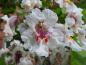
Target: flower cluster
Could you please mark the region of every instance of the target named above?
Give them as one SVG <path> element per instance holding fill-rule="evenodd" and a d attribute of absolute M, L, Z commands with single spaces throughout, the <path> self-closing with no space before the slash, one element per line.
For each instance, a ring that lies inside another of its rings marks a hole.
<path fill-rule="evenodd" d="M 21 38 L 22 42 L 19 40 L 12 39 L 14 38 L 12 37 L 16 34 L 15 29 L 16 26 L 15 23 L 17 21 L 18 17 L 15 15 L 16 16 L 11 16 L 10 18 L 5 15 L 5 16 L 1 18 L 7 21 L 6 26 L 5 30 L 4 28 L 5 36 L 5 44 L 7 40 L 11 41 L 10 44 L 9 48 L 6 48 L 6 45 L 5 48 L 6 49 L 0 49 L 0 55 L 4 54 L 5 53 L 10 53 L 12 57 L 6 57 L 5 59 L 7 64 L 9 64 L 10 60 L 11 62 L 15 62 L 18 65 L 36 65 L 38 64 L 43 65 L 41 64 L 48 65 L 53 65 L 60 64 L 58 65 L 64 64 L 69 60 L 68 58 L 70 55 L 70 50 L 78 52 L 81 51 L 86 50 L 86 26 L 83 20 L 82 19 L 82 13 L 83 9 L 77 7 L 72 1 L 68 0 L 52 0 L 51 3 L 54 1 L 57 5 L 58 4 L 61 9 L 65 9 L 66 18 L 65 19 L 65 24 L 58 23 L 58 19 L 59 19 L 58 15 L 53 11 L 50 9 L 46 8 L 42 10 L 40 9 L 42 6 L 42 1 L 38 0 L 22 0 L 21 6 L 23 7 L 26 14 L 27 14 L 23 20 L 23 22 L 18 25 L 17 24 L 17 29 L 20 33 Z M 75 38 L 73 37 L 76 36 Z M 67 59 L 62 59 L 65 58 Z"/>

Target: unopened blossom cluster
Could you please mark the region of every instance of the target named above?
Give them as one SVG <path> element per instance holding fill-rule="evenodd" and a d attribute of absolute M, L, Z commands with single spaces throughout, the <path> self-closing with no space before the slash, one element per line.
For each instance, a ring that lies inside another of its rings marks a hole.
<path fill-rule="evenodd" d="M 72 1 L 68 0 L 51 0 L 54 1 L 58 4 L 59 4 L 60 8 L 65 9 L 65 12 L 67 15 L 65 19 L 65 24 L 58 23 L 58 15 L 50 9 L 44 8 L 46 9 L 40 10 L 40 9 L 42 6 L 42 2 L 39 0 L 22 0 L 21 6 L 22 6 L 27 14 L 26 16 L 25 14 L 25 19 L 24 19 L 22 24 L 21 22 L 18 26 L 18 29 L 16 29 L 20 32 L 22 40 L 25 43 L 23 44 L 18 40 L 13 40 L 11 43 L 10 47 L 8 49 L 10 50 L 6 52 L 10 52 L 13 56 L 12 58 L 14 58 L 16 51 L 21 51 L 23 56 L 20 59 L 20 63 L 19 61 L 18 65 L 33 65 L 32 59 L 30 55 L 31 54 L 33 54 L 34 57 L 35 53 L 38 57 L 46 57 L 46 58 L 50 56 L 51 54 L 51 60 L 50 60 L 52 63 L 52 65 L 54 61 L 53 60 L 55 56 L 56 51 L 57 52 L 60 52 L 60 50 L 63 57 L 66 53 L 64 52 L 67 51 L 66 47 L 69 48 L 70 48 L 74 51 L 80 52 L 81 51 L 86 50 L 86 25 L 85 25 L 83 20 L 82 19 L 82 15 L 83 17 L 82 13 L 83 9 L 77 7 Z M 10 32 L 6 29 L 9 32 L 6 34 L 11 35 L 11 39 L 10 37 L 11 40 L 14 34 L 13 30 L 15 29 L 11 28 L 11 32 L 9 33 Z M 78 42 L 72 38 L 75 35 L 77 35 L 77 40 L 80 42 Z M 8 27 L 7 25 L 8 28 L 10 26 L 9 21 L 9 19 L 5 19 L 8 20 L 8 25 L 7 23 Z M 10 60 L 6 58 L 7 61 L 5 62 L 8 63 L 6 62 Z M 30 51 L 25 51 L 25 50 L 29 50 Z M 4 19 L 7 17 L 3 17 Z M 10 36 L 7 37 L 7 38 L 8 39 Z M 15 46 L 14 48 L 12 47 Z M 11 51 L 12 50 L 14 51 Z"/>

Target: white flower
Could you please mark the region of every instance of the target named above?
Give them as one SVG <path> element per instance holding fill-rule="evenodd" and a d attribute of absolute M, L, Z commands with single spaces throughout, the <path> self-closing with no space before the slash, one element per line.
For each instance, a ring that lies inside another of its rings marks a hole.
<path fill-rule="evenodd" d="M 39 8 L 42 7 L 42 2 L 39 0 L 31 0 L 32 2 L 33 7 L 36 6 Z"/>
<path fill-rule="evenodd" d="M 67 39 L 66 46 L 71 47 L 73 51 L 78 51 L 76 52 L 82 51 L 82 47 L 75 41 L 72 39 Z"/>
<path fill-rule="evenodd" d="M 6 57 L 5 58 L 5 63 L 8 64 L 9 64 L 9 61 L 12 60 L 12 57 L 10 56 Z"/>
<path fill-rule="evenodd" d="M 3 20 L 8 21 L 9 19 L 7 15 L 3 15 L 5 16 L 1 17 Z"/>
<path fill-rule="evenodd" d="M 69 27 L 73 27 L 71 26 L 75 25 L 75 19 L 71 17 L 67 16 L 65 19 L 65 25 Z"/>
<path fill-rule="evenodd" d="M 12 40 L 13 36 L 14 35 L 12 30 L 9 24 L 9 19 L 7 15 L 5 15 L 1 18 L 3 19 L 7 22 L 5 26 L 4 33 L 5 31 L 5 39 L 8 41 Z"/>
<path fill-rule="evenodd" d="M 15 45 L 21 47 L 22 47 L 22 45 L 19 40 L 13 40 L 10 45 L 13 46 L 11 45 Z"/>
<path fill-rule="evenodd" d="M 70 3 L 66 2 L 65 1 L 64 6 L 66 9 L 67 14 L 68 13 L 75 12 L 78 16 L 82 17 L 82 9 L 77 7 L 73 2 Z"/>
<path fill-rule="evenodd" d="M 27 6 L 31 6 L 31 1 L 29 0 L 22 0 L 22 6 L 27 5 Z"/>
<path fill-rule="evenodd" d="M 35 8 L 33 7 L 38 7 L 38 8 L 42 7 L 42 2 L 39 0 L 22 0 L 21 6 L 25 9 L 26 12 L 28 12 L 32 10 L 33 9 Z"/>
<path fill-rule="evenodd" d="M 3 48 L 1 49 L 0 50 L 0 56 L 5 53 L 9 52 L 9 49 L 5 48 L 6 49 Z"/>
<path fill-rule="evenodd" d="M 19 65 L 33 65 L 33 62 L 32 64 L 31 59 L 29 59 L 26 57 L 22 57 L 20 60 L 20 61 Z"/>

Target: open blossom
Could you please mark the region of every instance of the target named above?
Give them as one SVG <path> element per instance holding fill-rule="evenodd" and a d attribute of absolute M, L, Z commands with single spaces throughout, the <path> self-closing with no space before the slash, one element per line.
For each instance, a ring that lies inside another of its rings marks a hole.
<path fill-rule="evenodd" d="M 41 10 L 37 8 L 36 8 L 31 11 L 33 12 L 27 15 L 25 21 L 23 22 L 29 26 L 28 30 L 27 28 L 26 31 L 22 32 L 21 35 L 21 36 L 25 36 L 26 39 L 24 41 L 28 39 L 29 41 L 30 40 L 30 41 L 30 45 L 32 42 L 33 45 L 31 45 L 32 50 L 33 51 L 37 53 L 37 54 L 41 56 L 45 56 L 48 57 L 49 53 L 49 51 L 47 45 L 49 42 L 49 38 L 51 34 L 49 30 L 49 28 L 54 26 L 58 19 L 58 18 L 57 14 L 52 11 L 53 10 L 47 9 L 46 9 L 41 12 Z M 37 48 L 37 45 L 35 47 L 34 45 L 35 45 L 34 42 L 35 43 L 38 44 L 40 47 Z M 33 42 L 31 41 L 30 38 L 33 38 Z M 26 46 L 27 44 L 23 47 L 28 47 Z M 57 45 L 56 41 L 55 44 Z M 26 41 L 25 43 L 27 43 Z M 22 38 L 23 40 L 23 37 Z"/>
<path fill-rule="evenodd" d="M 57 23 L 58 18 L 56 14 L 52 11 L 48 9 L 43 10 L 43 12 L 42 12 L 38 9 L 37 8 L 31 11 L 33 12 L 31 14 L 27 16 L 25 22 L 33 29 L 33 33 L 34 32 L 39 35 L 37 36 L 38 38 L 42 38 L 43 37 L 44 38 L 48 33 L 49 32 L 47 27 L 49 27 L 53 25 L 55 25 L 56 21 Z M 53 24 L 52 22 L 53 19 Z M 47 23 L 50 22 L 52 23 Z M 52 17 L 52 15 L 53 15 L 53 16 Z M 50 17 L 51 17 L 51 18 L 50 19 Z M 32 19 L 32 20 L 31 21 L 31 19 Z M 28 21 L 29 21 L 29 22 L 28 23 Z M 42 33 L 42 34 L 41 35 L 41 33 Z M 38 36 L 39 36 L 40 37 L 38 37 Z"/>

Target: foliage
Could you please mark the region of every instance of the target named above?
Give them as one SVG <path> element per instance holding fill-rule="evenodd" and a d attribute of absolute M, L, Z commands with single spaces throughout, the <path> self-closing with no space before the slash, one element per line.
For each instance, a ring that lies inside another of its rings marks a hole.
<path fill-rule="evenodd" d="M 71 65 L 86 65 L 86 61 L 85 63 L 86 59 L 86 51 L 79 52 L 79 53 L 72 51 L 71 58 L 71 62 L 72 60 Z"/>
<path fill-rule="evenodd" d="M 2 6 L 3 12 L 3 13 L 8 14 L 15 11 L 16 5 L 16 0 L 0 0 L 0 6 Z"/>
<path fill-rule="evenodd" d="M 84 9 L 82 13 L 83 13 L 83 19 L 86 23 L 86 9 Z"/>

